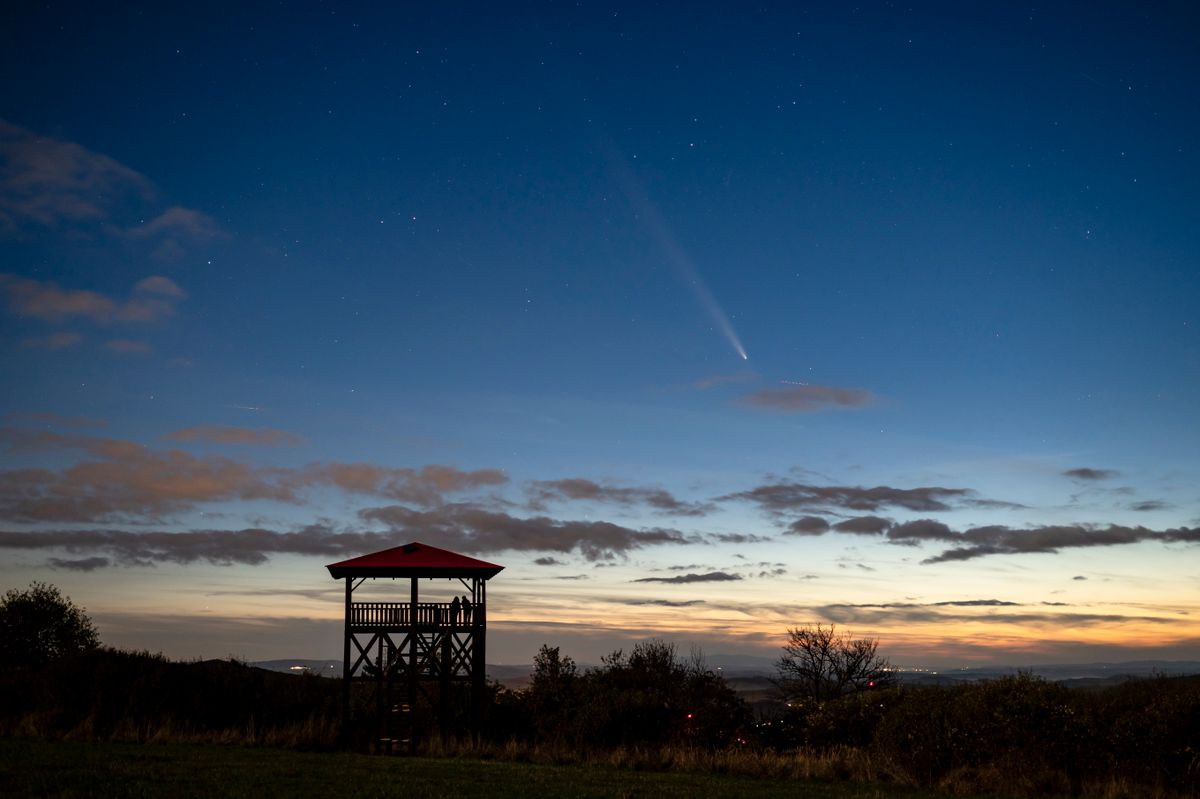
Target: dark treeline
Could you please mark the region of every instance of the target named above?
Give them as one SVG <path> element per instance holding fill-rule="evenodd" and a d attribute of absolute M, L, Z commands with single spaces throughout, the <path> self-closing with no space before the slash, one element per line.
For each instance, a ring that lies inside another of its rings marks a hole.
<path fill-rule="evenodd" d="M 628 655 L 620 650 L 604 658 L 601 666 L 580 672 L 570 658 L 561 656 L 558 648 L 543 646 L 536 657 L 530 686 L 522 691 L 499 691 L 489 715 L 488 734 L 493 737 L 580 747 L 646 746 L 678 745 L 716 747 L 745 742 L 752 729 L 750 708 L 696 655 L 686 660 L 679 658 L 673 645 L 658 641 L 637 643 Z"/>
<path fill-rule="evenodd" d="M 422 739 L 422 752 L 572 762 L 611 758 L 613 752 L 636 753 L 639 759 L 619 761 L 654 768 L 706 768 L 767 776 L 808 775 L 895 782 L 952 792 L 1036 796 L 1200 796 L 1200 678 L 1157 678 L 1096 690 L 1070 689 L 1026 675 L 951 687 L 901 687 L 867 690 L 834 699 L 781 701 L 772 715 L 754 720 L 749 707 L 697 657 L 680 658 L 670 645 L 652 641 L 606 657 L 600 666 L 582 670 L 552 647 L 542 647 L 528 688 L 510 691 L 494 684 L 480 741 Z M 178 663 L 148 654 L 96 648 L 32 668 L 0 670 L 0 734 L 93 740 L 208 741 L 314 749 L 370 746 L 368 728 L 348 743 L 339 739 L 339 683 L 324 677 L 277 674 L 229 661 Z M 369 717 L 370 693 L 356 693 L 356 713 Z"/>
<path fill-rule="evenodd" d="M 927 787 L 952 787 L 958 792 L 997 792 L 1027 795 L 1070 795 L 1150 792 L 1193 796 L 1200 792 L 1200 676 L 1134 680 L 1097 690 L 1073 689 L 1024 674 L 949 687 L 905 687 L 859 693 L 829 702 L 796 701 L 779 716 L 758 725 L 758 744 L 769 747 L 826 750 L 837 747 L 854 747 L 879 757 L 893 776 L 905 783 Z"/>

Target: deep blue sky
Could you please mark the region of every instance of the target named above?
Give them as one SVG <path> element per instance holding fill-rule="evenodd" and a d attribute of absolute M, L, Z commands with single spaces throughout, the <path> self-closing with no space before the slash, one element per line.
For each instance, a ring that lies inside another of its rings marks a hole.
<path fill-rule="evenodd" d="M 0 267 L 5 295 L 0 360 L 6 379 L 0 529 L 15 560 L 6 582 L 34 576 L 64 585 L 109 618 L 115 640 L 191 655 L 154 631 L 145 597 L 162 581 L 188 586 L 180 612 L 207 612 L 222 579 L 256 591 L 321 582 L 326 553 L 376 545 L 374 537 L 329 544 L 338 533 L 424 539 L 510 563 L 512 630 L 535 623 L 563 601 L 552 579 L 579 575 L 578 640 L 606 643 L 641 634 L 693 635 L 711 647 L 787 624 L 828 618 L 890 636 L 902 620 L 844 613 L 855 598 L 1039 602 L 1089 579 L 1109 586 L 1074 598 L 1078 617 L 1038 618 L 1046 657 L 1112 641 L 1200 656 L 1169 598 L 1200 588 L 1177 564 L 1200 521 L 1200 273 L 1196 186 L 1200 184 L 1200 18 L 1190 5 L 1057 4 L 1047 8 L 950 4 L 782 4 L 746 9 L 704 4 L 448 5 L 443 8 L 290 4 L 128 8 L 23 3 L 0 17 Z M 713 615 L 612 623 L 614 596 L 676 589 L 633 581 L 674 567 L 737 577 L 689 587 Z M 972 491 L 973 504 L 821 497 L 771 504 L 735 494 L 780 485 Z M 196 536 L 252 528 L 278 536 L 267 577 L 237 541 L 140 549 L 102 537 L 115 531 Z M 502 478 L 446 478 L 420 498 L 381 481 L 330 477 L 330 463 L 393 469 L 498 470 Z M 737 629 L 718 611 L 782 593 L 796 603 Z M 793 529 L 802 515 L 834 524 L 869 512 L 886 522 L 872 533 Z M 975 616 L 946 618 L 942 629 L 974 629 L 981 650 L 1016 642 Z M 988 581 L 1019 562 L 1033 575 L 1017 596 L 995 597 Z M 337 615 L 335 603 L 257 609 L 256 614 L 309 619 Z M 908 549 L 898 526 L 923 518 L 950 525 Z M 1152 635 L 1120 615 L 1149 601 L 1164 619 Z M 633 537 L 616 544 L 570 524 L 606 521 Z M 316 522 L 323 544 L 292 545 L 288 535 Z M 534 483 L 585 479 L 543 502 Z M 1054 525 L 1073 543 L 1030 543 Z M 486 523 L 456 517 L 466 507 L 497 514 Z M 429 514 L 401 524 L 380 506 Z M 308 641 L 299 632 L 279 645 L 296 654 Z M 654 504 L 655 489 L 690 507 Z M 912 651 L 953 635 L 931 632 Z M 529 642 L 511 633 L 513 660 Z"/>

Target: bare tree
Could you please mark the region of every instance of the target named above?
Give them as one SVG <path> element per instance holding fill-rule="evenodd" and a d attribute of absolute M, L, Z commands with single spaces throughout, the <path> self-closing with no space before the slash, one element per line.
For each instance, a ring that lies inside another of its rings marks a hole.
<path fill-rule="evenodd" d="M 778 675 L 776 684 L 788 699 L 805 698 L 820 701 L 836 698 L 874 688 L 891 687 L 896 683 L 895 676 L 888 660 L 877 655 L 877 639 L 855 639 L 844 633 L 838 633 L 832 624 L 827 627 L 819 625 L 788 629 L 788 642 L 784 647 L 785 654 L 776 664 Z"/>

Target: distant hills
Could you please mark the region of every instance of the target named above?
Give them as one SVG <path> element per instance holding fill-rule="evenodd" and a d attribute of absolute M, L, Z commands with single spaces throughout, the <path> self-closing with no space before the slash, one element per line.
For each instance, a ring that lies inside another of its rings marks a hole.
<path fill-rule="evenodd" d="M 1025 666 L 981 666 L 934 670 L 902 669 L 900 673 L 901 683 L 915 685 L 945 685 L 991 679 L 1023 672 L 1074 687 L 1098 687 L 1135 678 L 1200 674 L 1200 661 L 1139 660 L 1134 661 L 1075 664 L 1049 664 Z M 775 659 L 761 656 L 732 654 L 718 654 L 704 658 L 709 667 L 721 673 L 738 692 L 756 692 L 770 689 L 769 678 L 775 675 Z M 279 659 L 253 662 L 248 665 L 272 671 L 292 674 L 309 673 L 332 677 L 341 677 L 342 662 L 337 660 Z M 528 684 L 533 665 L 488 664 L 487 671 L 489 677 L 509 688 L 521 688 Z"/>

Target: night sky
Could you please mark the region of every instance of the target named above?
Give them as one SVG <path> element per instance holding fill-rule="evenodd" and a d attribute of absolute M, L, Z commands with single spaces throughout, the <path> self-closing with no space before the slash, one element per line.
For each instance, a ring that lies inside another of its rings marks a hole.
<path fill-rule="evenodd" d="M 198 4 L 7 4 L 0 21 L 0 589 L 51 581 L 90 611 L 106 643 L 186 657 L 337 657 L 342 591 L 323 565 L 415 539 L 506 565 L 490 585 L 490 660 L 526 664 L 543 642 L 585 661 L 652 636 L 715 653 L 777 654 L 788 626 L 828 621 L 880 639 L 880 651 L 911 666 L 1200 657 L 1200 113 L 1200 16 L 1190 4 L 965 4 L 489 4 Z"/>

